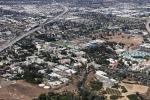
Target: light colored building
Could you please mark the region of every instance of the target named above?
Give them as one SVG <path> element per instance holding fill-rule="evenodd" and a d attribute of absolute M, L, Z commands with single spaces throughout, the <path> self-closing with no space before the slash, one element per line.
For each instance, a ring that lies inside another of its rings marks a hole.
<path fill-rule="evenodd" d="M 50 82 L 50 80 L 47 84 L 51 86 L 52 87 L 57 86 L 63 83 L 60 81 L 56 81 Z"/>
<path fill-rule="evenodd" d="M 97 72 L 96 70 L 96 77 L 99 81 L 103 83 L 104 87 L 111 87 L 115 84 L 119 82 L 115 81 L 117 80 L 111 79 L 105 75 L 107 75 L 108 74 L 102 71 L 98 70 Z"/>
<path fill-rule="evenodd" d="M 85 56 L 85 52 L 83 51 L 77 51 L 79 52 L 75 52 L 75 54 L 77 57 L 81 57 Z"/>
<path fill-rule="evenodd" d="M 60 81 L 64 83 L 68 83 L 69 81 L 69 79 L 67 78 L 60 78 Z"/>
<path fill-rule="evenodd" d="M 127 50 L 124 49 L 118 49 L 114 51 L 118 54 L 122 54 L 121 53 Z"/>
<path fill-rule="evenodd" d="M 62 78 L 62 76 L 58 74 L 54 73 L 50 73 L 52 74 L 48 74 L 48 76 L 53 77 Z"/>
<path fill-rule="evenodd" d="M 44 63 L 44 59 L 41 59 L 37 56 L 30 56 L 26 58 L 26 60 L 28 64 L 31 63 L 38 63 L 39 64 Z"/>
<path fill-rule="evenodd" d="M 74 67 L 82 67 L 82 64 L 80 63 L 74 63 Z"/>
<path fill-rule="evenodd" d="M 55 67 L 63 71 L 66 70 L 68 70 L 68 67 L 62 65 L 59 65 Z"/>
<path fill-rule="evenodd" d="M 71 60 L 69 59 L 63 59 L 59 60 L 59 63 L 62 64 L 70 64 L 71 62 Z"/>
<path fill-rule="evenodd" d="M 68 75 L 71 75 L 76 73 L 76 71 L 72 69 L 65 70 L 66 73 L 68 73 Z"/>
<path fill-rule="evenodd" d="M 98 70 L 97 72 L 96 70 L 96 75 L 99 76 L 106 75 L 108 74 L 102 71 Z"/>
<path fill-rule="evenodd" d="M 149 43 L 145 43 L 145 44 L 140 45 L 140 49 L 141 51 L 150 52 L 150 44 Z"/>
<path fill-rule="evenodd" d="M 78 57 L 74 59 L 78 60 L 77 61 L 83 64 L 87 64 L 88 60 L 86 58 Z"/>
<path fill-rule="evenodd" d="M 53 68 L 52 71 L 55 72 L 60 72 L 61 70 L 57 68 Z"/>

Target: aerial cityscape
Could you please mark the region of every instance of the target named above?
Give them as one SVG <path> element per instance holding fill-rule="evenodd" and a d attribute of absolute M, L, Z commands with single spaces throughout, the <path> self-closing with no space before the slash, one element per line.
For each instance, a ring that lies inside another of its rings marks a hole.
<path fill-rule="evenodd" d="M 150 0 L 0 0 L 0 100 L 150 100 Z"/>

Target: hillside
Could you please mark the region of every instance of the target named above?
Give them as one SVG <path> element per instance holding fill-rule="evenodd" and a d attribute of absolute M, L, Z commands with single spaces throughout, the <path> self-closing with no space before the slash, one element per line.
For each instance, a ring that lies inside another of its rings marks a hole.
<path fill-rule="evenodd" d="M 145 96 L 145 98 L 146 100 L 150 100 L 150 88 L 149 88 Z"/>

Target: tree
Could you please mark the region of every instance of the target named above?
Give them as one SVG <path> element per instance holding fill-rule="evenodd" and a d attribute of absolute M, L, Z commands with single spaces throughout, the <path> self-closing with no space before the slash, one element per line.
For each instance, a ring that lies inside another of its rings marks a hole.
<path fill-rule="evenodd" d="M 147 55 L 143 58 L 146 59 L 148 61 L 150 58 L 150 56 Z"/>
<path fill-rule="evenodd" d="M 124 93 L 128 92 L 126 88 L 123 86 L 121 86 L 122 92 Z"/>
<path fill-rule="evenodd" d="M 59 95 L 61 94 L 56 94 L 52 92 L 47 93 L 49 94 L 41 94 L 38 98 L 37 100 L 74 100 L 72 99 L 77 97 L 75 96 L 70 92 L 67 92 L 63 94 Z"/>
<path fill-rule="evenodd" d="M 47 95 L 45 94 L 41 94 L 38 99 L 39 100 L 47 100 Z"/>
<path fill-rule="evenodd" d="M 120 86 L 117 84 L 115 84 L 111 87 L 114 88 L 118 89 Z"/>
<path fill-rule="evenodd" d="M 43 80 L 43 74 L 39 73 L 38 71 L 40 68 L 36 65 L 38 64 L 30 64 L 32 65 L 24 66 L 26 65 L 22 66 L 21 66 L 24 71 L 22 74 L 24 76 L 22 78 L 28 82 L 30 83 L 37 84 L 41 83 Z"/>
<path fill-rule="evenodd" d="M 93 81 L 90 83 L 92 90 L 98 91 L 103 88 L 103 83 L 98 81 Z"/>
<path fill-rule="evenodd" d="M 136 94 L 132 94 L 127 96 L 129 99 L 130 100 L 139 100 L 137 95 Z"/>

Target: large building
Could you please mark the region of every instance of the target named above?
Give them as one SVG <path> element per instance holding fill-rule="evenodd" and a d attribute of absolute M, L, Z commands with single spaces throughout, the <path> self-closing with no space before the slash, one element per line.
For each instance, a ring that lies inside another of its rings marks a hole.
<path fill-rule="evenodd" d="M 145 43 L 145 44 L 140 45 L 140 49 L 141 51 L 150 52 L 150 44 L 149 43 Z"/>

